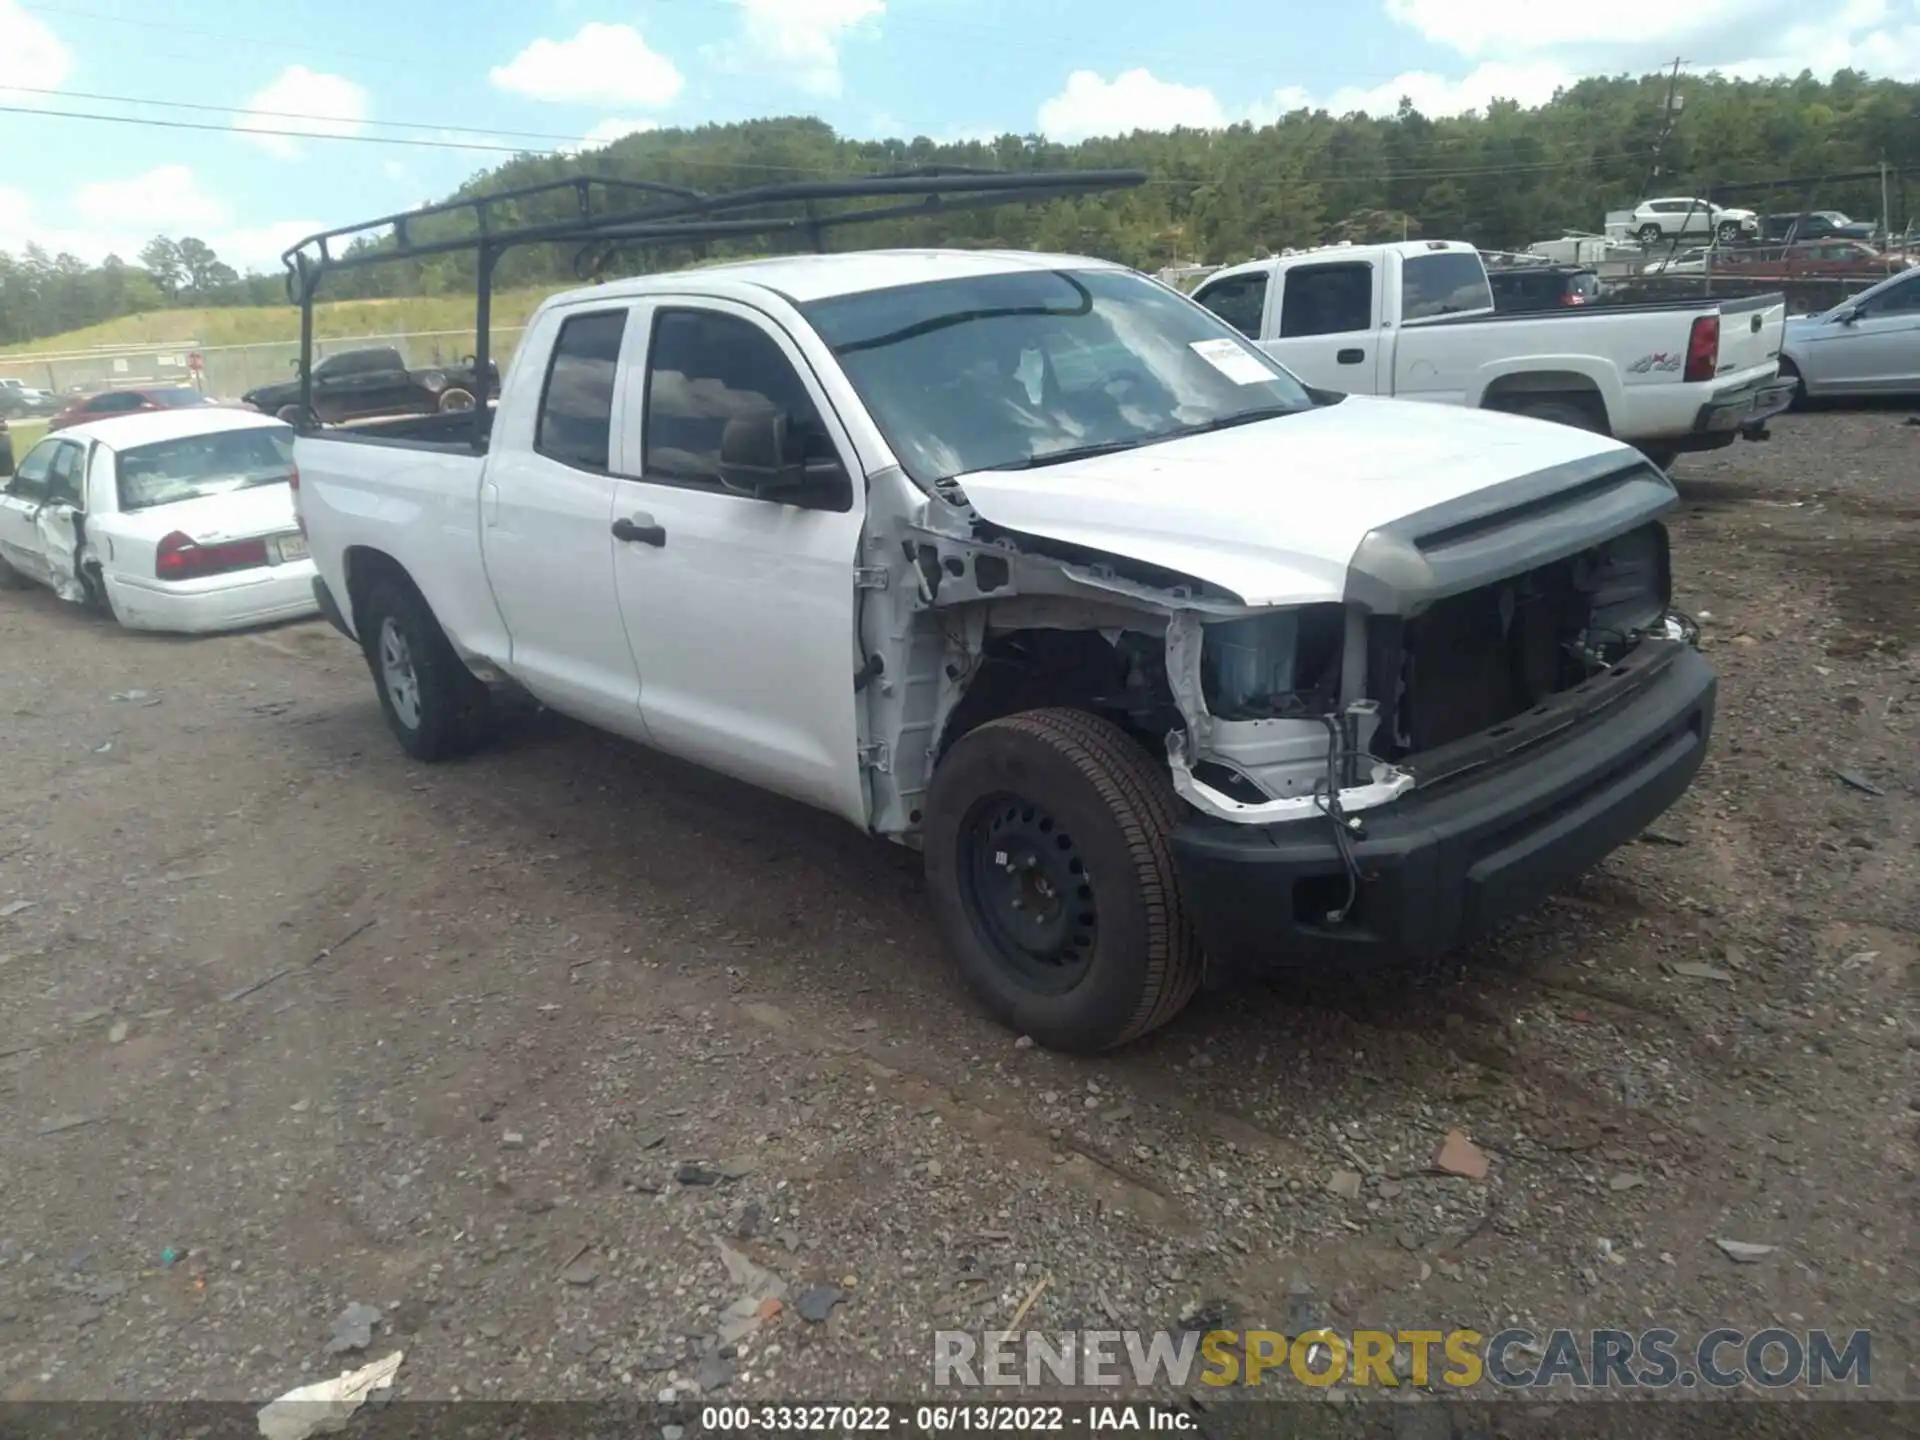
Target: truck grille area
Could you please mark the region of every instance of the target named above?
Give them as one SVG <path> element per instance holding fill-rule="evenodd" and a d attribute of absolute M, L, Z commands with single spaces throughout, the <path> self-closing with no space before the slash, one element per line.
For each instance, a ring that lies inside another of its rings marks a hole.
<path fill-rule="evenodd" d="M 1368 623 L 1368 694 L 1381 702 L 1382 724 L 1372 749 L 1382 758 L 1392 760 L 1420 754 L 1495 728 L 1525 714 L 1551 695 L 1573 688 L 1629 653 L 1666 612 L 1668 574 L 1665 530 L 1656 522 L 1586 552 L 1441 599 L 1413 618 L 1375 616 Z"/>

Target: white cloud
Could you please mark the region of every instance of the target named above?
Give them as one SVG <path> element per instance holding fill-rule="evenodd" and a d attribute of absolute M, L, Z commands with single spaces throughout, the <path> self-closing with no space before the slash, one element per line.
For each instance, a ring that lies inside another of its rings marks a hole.
<path fill-rule="evenodd" d="M 121 180 L 91 182 L 80 187 L 73 199 L 74 212 L 85 222 L 99 228 L 134 226 L 147 228 L 149 234 L 157 232 L 202 234 L 228 224 L 232 216 L 229 206 L 202 190 L 196 176 L 187 165 L 164 165 L 140 175 Z"/>
<path fill-rule="evenodd" d="M 288 220 L 256 226 L 233 226 L 232 207 L 206 192 L 188 166 L 170 165 L 124 179 L 94 182 L 78 188 L 68 207 L 76 224 L 50 224 L 26 192 L 0 185 L 0 251 L 20 255 L 31 243 L 51 255 L 66 253 L 95 265 L 111 254 L 135 264 L 140 250 L 158 233 L 178 239 L 191 234 L 207 243 L 222 260 L 238 270 L 280 271 L 280 254 L 296 241 L 329 227 L 319 220 Z"/>
<path fill-rule="evenodd" d="M 659 128 L 657 121 L 626 117 L 603 120 L 591 128 L 582 139 L 583 148 L 602 148 L 630 135 L 648 132 Z"/>
<path fill-rule="evenodd" d="M 0 0 L 0 58 L 6 75 L 42 90 L 56 89 L 64 83 L 72 69 L 72 53 L 50 26 L 11 0 Z M 11 104 L 39 104 L 46 98 L 0 87 L 0 98 Z"/>
<path fill-rule="evenodd" d="M 247 133 L 249 139 L 267 152 L 283 159 L 292 159 L 300 153 L 296 141 L 284 134 L 252 133 L 260 131 L 278 131 L 317 136 L 352 136 L 364 133 L 368 106 L 367 91 L 341 76 L 319 73 L 295 64 L 247 101 L 247 112 L 234 120 L 234 128 Z"/>
<path fill-rule="evenodd" d="M 1845 66 L 1900 80 L 1920 77 L 1920 0 L 1842 0 L 1811 6 L 1795 0 L 1618 0 L 1603 6 L 1541 5 L 1535 0 L 1386 0 L 1387 15 L 1436 44 L 1475 60 L 1546 63 L 1573 74 L 1643 72 L 1664 67 L 1676 53 L 1686 56 L 1688 68 L 1756 78 L 1798 74 L 1803 68 L 1823 76 Z"/>
<path fill-rule="evenodd" d="M 1125 135 L 1137 130 L 1168 130 L 1181 127 L 1210 128 L 1228 124 L 1227 116 L 1210 90 L 1161 80 L 1142 67 L 1122 73 L 1110 82 L 1091 70 L 1073 71 L 1063 91 L 1042 104 L 1038 114 L 1038 129 L 1050 139 L 1068 143 L 1095 136 Z"/>
<path fill-rule="evenodd" d="M 540 101 L 589 105 L 607 109 L 633 108 L 660 109 L 674 102 L 684 86 L 684 78 L 671 61 L 648 46 L 641 34 L 630 26 L 594 22 L 585 25 L 571 40 L 536 39 L 505 65 L 492 68 L 489 79 L 496 88 Z"/>
<path fill-rule="evenodd" d="M 1495 100 L 1511 100 L 1529 108 L 1549 102 L 1556 89 L 1572 84 L 1575 77 L 1548 61 L 1511 64 L 1496 61 L 1481 64 L 1463 78 L 1452 79 L 1427 71 L 1407 72 L 1375 87 L 1344 87 L 1324 96 L 1315 96 L 1302 87 L 1288 87 L 1276 92 L 1269 101 L 1252 107 L 1250 118 L 1265 124 L 1298 109 L 1325 110 L 1337 116 L 1359 112 L 1381 117 L 1395 114 L 1404 95 L 1423 116 L 1438 117 L 1485 109 Z"/>
<path fill-rule="evenodd" d="M 740 32 L 736 43 L 719 57 L 729 68 L 774 74 L 812 95 L 833 99 L 842 92 L 840 48 L 846 37 L 860 26 L 879 19 L 885 12 L 885 0 L 737 0 L 740 12 Z"/>

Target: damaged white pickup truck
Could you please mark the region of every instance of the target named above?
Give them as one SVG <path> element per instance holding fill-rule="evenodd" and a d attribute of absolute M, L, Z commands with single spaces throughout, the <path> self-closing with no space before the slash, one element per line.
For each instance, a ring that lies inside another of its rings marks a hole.
<path fill-rule="evenodd" d="M 482 447 L 449 431 L 466 416 L 300 434 L 298 502 L 328 618 L 363 647 L 389 724 L 410 755 L 437 761 L 483 736 L 490 682 L 510 681 L 559 711 L 824 809 L 923 852 L 934 915 L 972 990 L 1006 1023 L 1055 1048 L 1110 1048 L 1166 1022 L 1213 973 L 1268 961 L 1325 964 L 1438 951 L 1541 896 L 1630 838 L 1680 796 L 1703 761 L 1716 681 L 1669 602 L 1668 479 L 1624 443 L 1534 419 L 1314 391 L 1201 306 L 1133 271 L 1089 259 L 1009 253 L 900 251 L 807 256 L 617 281 L 550 299 L 528 324 Z"/>

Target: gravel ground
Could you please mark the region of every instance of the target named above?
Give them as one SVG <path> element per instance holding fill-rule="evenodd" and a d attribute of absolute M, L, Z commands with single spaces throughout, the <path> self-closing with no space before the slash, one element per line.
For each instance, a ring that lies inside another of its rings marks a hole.
<path fill-rule="evenodd" d="M 502 745 L 458 767 L 415 767 L 389 741 L 358 655 L 318 623 L 198 643 L 124 635 L 39 593 L 0 600 L 0 1398 L 265 1398 L 401 1347 L 406 1397 L 912 1397 L 929 1392 L 933 1329 L 1080 1326 L 1594 1326 L 1872 1328 L 1876 1394 L 1917 1394 L 1915 1180 L 1920 1028 L 1920 433 L 1893 411 L 1790 416 L 1772 442 L 1681 462 L 1674 566 L 1723 681 L 1717 745 L 1695 790 L 1650 836 L 1441 974 L 1205 996 L 1172 1028 L 1113 1057 L 1077 1061 L 1023 1046 L 972 1011 L 938 952 L 914 859 L 831 820 L 540 714 L 518 718 Z M 1435 1172 L 1435 1147 L 1458 1128 L 1491 1160 L 1484 1182 Z M 763 1295 L 784 1283 L 780 1310 L 730 1347 L 728 1306 Z M 378 1307 L 366 1349 L 328 1349 L 347 1306 Z M 1754 1264 L 1730 1260 L 1720 1238 L 1776 1247 Z"/>

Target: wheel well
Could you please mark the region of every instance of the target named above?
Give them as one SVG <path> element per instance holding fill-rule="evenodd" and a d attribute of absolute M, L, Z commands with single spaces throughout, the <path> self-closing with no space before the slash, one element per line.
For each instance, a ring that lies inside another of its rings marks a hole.
<path fill-rule="evenodd" d="M 980 662 L 943 729 L 939 746 L 941 756 L 962 736 L 995 719 L 1030 710 L 1058 707 L 1080 710 L 1110 720 L 1155 755 L 1163 754 L 1165 735 L 1181 724 L 1165 674 L 1164 641 L 1159 635 L 1036 628 L 994 633 L 987 641 Z"/>
<path fill-rule="evenodd" d="M 1538 371 L 1502 376 L 1489 385 L 1482 398 L 1482 408 L 1515 413 L 1534 404 L 1551 401 L 1575 406 L 1595 418 L 1602 433 L 1610 433 L 1610 422 L 1604 398 L 1598 386 L 1590 377 L 1571 371 Z"/>
<path fill-rule="evenodd" d="M 343 557 L 349 611 L 356 626 L 366 598 L 377 580 L 393 579 L 418 596 L 418 588 L 400 562 L 373 547 L 349 547 Z M 363 645 L 367 637 L 361 635 Z"/>

